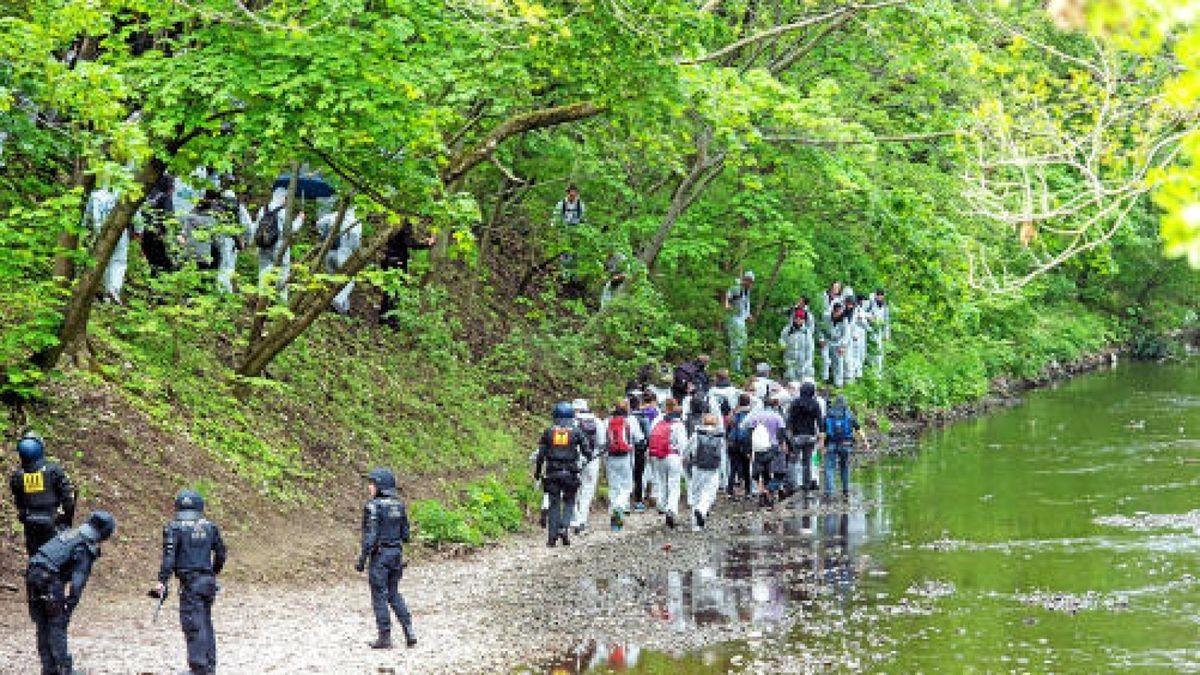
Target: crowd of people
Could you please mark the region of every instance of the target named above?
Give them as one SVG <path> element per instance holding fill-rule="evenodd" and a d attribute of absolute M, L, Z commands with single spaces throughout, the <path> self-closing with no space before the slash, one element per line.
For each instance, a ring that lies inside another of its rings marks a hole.
<path fill-rule="evenodd" d="M 260 290 L 275 289 L 280 300 L 287 301 L 287 285 L 291 272 L 293 245 L 299 241 L 311 210 L 317 243 L 327 245 L 321 269 L 327 274 L 338 274 L 363 244 L 363 224 L 350 203 L 342 215 L 336 189 L 315 174 L 300 173 L 293 193 L 291 176 L 279 176 L 273 185 L 268 202 L 254 213 L 234 192 L 232 177 L 200 169 L 185 177 L 164 174 L 148 195 L 129 228 L 119 239 L 103 275 L 103 300 L 122 305 L 131 241 L 137 241 L 153 275 L 172 272 L 188 265 L 215 273 L 216 290 L 221 293 L 233 293 L 237 287 L 237 260 L 243 251 L 254 248 Z M 410 251 L 433 248 L 436 237 L 418 238 L 408 224 L 385 242 L 380 265 L 383 270 L 400 269 L 407 273 Z M 90 194 L 84 212 L 82 227 L 98 234 L 120 198 L 119 191 L 101 187 Z M 331 302 L 330 310 L 348 315 L 355 284 L 351 279 Z M 379 311 L 382 322 L 391 324 L 390 311 L 395 308 L 395 299 L 385 293 Z M 287 206 L 288 194 L 296 196 L 290 221 Z"/>
<path fill-rule="evenodd" d="M 788 319 L 780 331 L 779 344 L 784 349 L 785 377 L 790 380 L 816 377 L 815 356 L 820 353 L 821 380 L 840 388 L 863 377 L 864 369 L 869 359 L 879 375 L 883 374 L 886 346 L 891 337 L 891 313 L 884 289 L 878 288 L 871 296 L 858 296 L 853 289 L 836 280 L 818 298 L 818 305 L 814 308 L 807 296 L 800 297 L 788 311 Z M 741 374 L 748 337 L 748 323 L 754 320 L 751 298 L 756 276 L 748 270 L 725 294 L 726 327 L 730 348 L 730 362 L 732 373 Z"/>
<path fill-rule="evenodd" d="M 667 387 L 652 384 L 648 369 L 626 387 L 626 397 L 614 402 L 607 412 L 595 413 L 584 398 L 555 404 L 551 424 L 543 433 L 533 457 L 534 477 L 545 491 L 541 523 L 547 531 L 547 546 L 569 545 L 571 534 L 584 534 L 603 467 L 608 487 L 609 523 L 612 530 L 620 531 L 630 515 L 656 509 L 671 530 L 689 521 L 693 530 L 704 529 L 722 490 L 730 501 L 757 498 L 758 506 L 769 509 L 794 494 L 821 490 L 825 499 L 833 500 L 835 479 L 840 479 L 842 500 L 849 500 L 850 455 L 857 442 L 869 447 L 857 419 L 842 394 L 827 403 L 811 376 L 781 384 L 772 378 L 770 365 L 762 362 L 742 388 L 735 387 L 727 369 L 708 374 L 709 357 L 702 355 L 675 368 Z M 680 515 L 685 484 L 687 512 Z"/>

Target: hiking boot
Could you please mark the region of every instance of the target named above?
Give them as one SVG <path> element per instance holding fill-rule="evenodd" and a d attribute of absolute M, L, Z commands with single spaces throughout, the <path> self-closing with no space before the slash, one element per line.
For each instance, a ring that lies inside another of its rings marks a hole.
<path fill-rule="evenodd" d="M 390 631 L 380 631 L 377 639 L 373 642 L 368 643 L 372 649 L 393 649 L 393 643 L 391 639 Z"/>
<path fill-rule="evenodd" d="M 570 541 L 569 536 L 567 531 L 563 531 L 560 536 L 564 546 L 570 546 Z"/>
<path fill-rule="evenodd" d="M 548 510 L 543 508 L 540 512 L 539 521 L 539 525 L 542 529 L 546 529 L 548 526 Z"/>
<path fill-rule="evenodd" d="M 698 510 L 694 510 L 693 514 L 697 525 L 702 528 L 705 526 L 705 518 L 703 514 Z"/>
<path fill-rule="evenodd" d="M 547 543 L 547 547 L 554 548 L 557 544 L 557 537 L 552 537 L 548 539 Z"/>
<path fill-rule="evenodd" d="M 673 530 L 676 526 L 674 514 L 668 512 L 665 516 L 665 519 L 667 527 Z"/>
<path fill-rule="evenodd" d="M 402 626 L 405 636 L 406 648 L 414 648 L 417 644 L 417 638 L 414 630 L 411 625 L 404 625 Z"/>

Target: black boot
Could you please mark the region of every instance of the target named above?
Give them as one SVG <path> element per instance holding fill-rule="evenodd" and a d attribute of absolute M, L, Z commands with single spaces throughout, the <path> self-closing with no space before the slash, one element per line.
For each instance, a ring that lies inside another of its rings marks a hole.
<path fill-rule="evenodd" d="M 569 533 L 568 535 L 569 529 L 564 528 L 560 536 L 561 536 L 562 542 L 564 546 L 570 546 Z"/>
<path fill-rule="evenodd" d="M 665 517 L 665 521 L 668 528 L 674 529 L 676 525 L 674 514 L 667 512 Z"/>
<path fill-rule="evenodd" d="M 539 524 L 542 529 L 546 529 L 548 522 L 548 510 L 543 508 L 540 512 L 539 520 Z"/>
<path fill-rule="evenodd" d="M 697 525 L 702 528 L 705 527 L 705 519 L 703 514 L 698 510 L 694 510 L 694 517 Z"/>
<path fill-rule="evenodd" d="M 368 644 L 373 649 L 391 649 L 393 645 L 391 638 L 390 631 L 380 631 L 377 640 Z"/>

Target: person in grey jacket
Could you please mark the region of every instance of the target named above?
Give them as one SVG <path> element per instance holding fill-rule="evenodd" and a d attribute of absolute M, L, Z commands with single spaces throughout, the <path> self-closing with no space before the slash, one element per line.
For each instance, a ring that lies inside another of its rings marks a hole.
<path fill-rule="evenodd" d="M 850 338 L 850 321 L 841 302 L 834 302 L 830 320 L 830 330 L 828 340 L 828 349 L 830 360 L 830 375 L 827 381 L 831 381 L 837 388 L 844 387 L 848 365 Z"/>
<path fill-rule="evenodd" d="M 841 301 L 842 295 L 842 283 L 834 280 L 827 291 L 823 292 L 819 297 L 820 304 L 819 311 L 818 339 L 822 360 L 822 380 L 830 381 L 833 356 L 831 352 L 830 335 L 832 331 L 832 315 L 833 305 Z"/>
<path fill-rule="evenodd" d="M 785 376 L 787 380 L 797 380 L 813 374 L 812 358 L 813 352 L 814 322 L 807 310 L 798 310 L 792 313 L 792 317 L 788 324 L 782 329 L 779 340 L 780 345 L 784 350 Z"/>
<path fill-rule="evenodd" d="M 879 376 L 883 375 L 885 348 L 886 343 L 890 341 L 891 336 L 890 315 L 890 306 L 887 302 L 884 289 L 878 288 L 865 306 L 865 312 L 869 322 L 869 329 L 873 364 Z"/>

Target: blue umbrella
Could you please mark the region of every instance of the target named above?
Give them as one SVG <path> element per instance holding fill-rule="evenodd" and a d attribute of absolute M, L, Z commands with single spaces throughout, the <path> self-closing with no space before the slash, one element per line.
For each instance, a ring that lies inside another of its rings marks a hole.
<path fill-rule="evenodd" d="M 321 199 L 334 196 L 337 191 L 317 174 L 300 175 L 297 181 L 296 195 L 304 199 Z M 283 174 L 277 178 L 273 185 L 273 189 L 288 188 L 291 178 L 291 174 Z"/>

